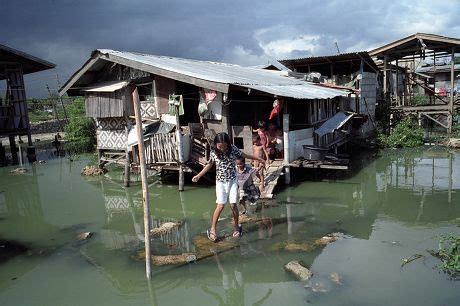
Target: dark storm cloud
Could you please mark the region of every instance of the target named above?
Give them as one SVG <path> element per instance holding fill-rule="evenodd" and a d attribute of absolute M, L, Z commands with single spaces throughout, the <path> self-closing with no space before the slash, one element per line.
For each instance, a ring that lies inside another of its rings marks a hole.
<path fill-rule="evenodd" d="M 299 57 L 337 52 L 333 43 L 337 41 L 342 52 L 367 49 L 418 32 L 431 32 L 449 36 L 457 36 L 459 28 L 454 18 L 459 12 L 457 2 L 440 1 L 435 5 L 430 1 L 419 1 L 417 5 L 410 1 L 388 3 L 384 1 L 232 1 L 205 0 L 201 1 L 168 1 L 148 0 L 126 1 L 53 1 L 49 0 L 35 1 L 14 1 L 0 0 L 0 43 L 29 53 L 57 64 L 57 69 L 27 76 L 28 96 L 45 95 L 45 83 L 56 89 L 56 73 L 63 83 L 89 56 L 91 51 L 97 48 L 107 48 L 204 60 L 223 61 L 247 65 L 255 65 L 279 58 Z"/>

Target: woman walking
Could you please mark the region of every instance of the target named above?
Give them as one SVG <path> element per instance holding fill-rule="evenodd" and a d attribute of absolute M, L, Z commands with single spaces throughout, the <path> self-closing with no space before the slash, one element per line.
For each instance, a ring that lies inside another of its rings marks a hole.
<path fill-rule="evenodd" d="M 198 182 L 200 178 L 210 170 L 215 163 L 216 167 L 216 207 L 213 214 L 211 224 L 211 228 L 207 231 L 208 237 L 211 241 L 216 242 L 218 237 L 216 233 L 217 222 L 226 203 L 229 203 L 232 211 L 233 220 L 235 229 L 233 233 L 233 237 L 241 237 L 241 232 L 238 220 L 239 216 L 237 205 L 239 201 L 238 182 L 236 172 L 236 159 L 241 157 L 258 161 L 261 163 L 265 163 L 264 159 L 247 154 L 243 152 L 235 146 L 231 144 L 230 139 L 227 133 L 218 133 L 214 139 L 214 148 L 212 148 L 210 155 L 210 160 L 198 174 L 192 178 L 192 182 Z"/>

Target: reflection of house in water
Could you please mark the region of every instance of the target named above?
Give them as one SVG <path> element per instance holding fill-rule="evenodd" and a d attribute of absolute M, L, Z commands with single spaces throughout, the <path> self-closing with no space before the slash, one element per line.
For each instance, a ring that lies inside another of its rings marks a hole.
<path fill-rule="evenodd" d="M 105 227 L 101 232 L 101 236 L 105 246 L 111 249 L 122 249 L 128 246 L 135 248 L 143 247 L 144 235 L 142 211 L 142 198 L 140 194 L 131 194 L 130 191 L 112 182 L 106 182 L 101 179 L 101 185 L 104 197 L 104 201 L 107 214 L 107 218 Z M 186 232 L 188 228 L 184 220 L 184 224 L 168 233 L 155 238 L 164 244 L 177 246 L 179 248 L 189 251 L 190 242 L 188 240 L 189 236 Z M 178 222 L 178 218 L 164 218 L 154 218 L 151 220 L 152 228 L 158 227 L 165 222 Z M 132 231 L 131 223 L 134 228 L 134 235 Z"/>
<path fill-rule="evenodd" d="M 412 154 L 388 156 L 385 166 L 376 173 L 377 189 L 386 205 L 382 205 L 384 213 L 397 219 L 406 222 L 418 224 L 448 221 L 460 216 L 460 206 L 451 204 L 458 202 L 456 190 L 460 189 L 460 182 L 454 179 L 459 176 L 453 171 L 460 168 L 459 160 L 455 159 L 456 155 L 450 152 L 438 150 L 429 150 L 415 156 Z"/>
<path fill-rule="evenodd" d="M 460 166 L 459 162 L 455 160 L 453 154 L 443 151 L 436 151 L 433 150 L 424 152 L 421 157 L 403 156 L 405 155 L 390 157 L 390 161 L 383 171 L 376 174 L 378 192 L 385 191 L 389 186 L 401 189 L 409 189 L 419 194 L 423 192 L 432 194 L 440 190 L 444 190 L 448 189 L 450 199 L 452 190 L 460 188 L 460 182 L 454 182 L 453 177 L 453 170 Z"/>

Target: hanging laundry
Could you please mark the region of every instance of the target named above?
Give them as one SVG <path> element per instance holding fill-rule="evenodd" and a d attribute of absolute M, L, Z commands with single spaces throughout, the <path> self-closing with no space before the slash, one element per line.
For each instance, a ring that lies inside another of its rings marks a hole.
<path fill-rule="evenodd" d="M 281 110 L 283 106 L 283 100 L 281 99 L 276 99 L 273 104 L 273 108 L 270 114 L 269 119 L 270 120 L 271 120 L 280 114 Z"/>
<path fill-rule="evenodd" d="M 170 94 L 169 97 L 168 106 L 169 104 L 169 114 L 173 116 L 177 115 L 176 114 L 176 106 L 178 106 L 179 111 L 179 115 L 183 115 L 184 114 L 183 99 L 182 95 L 176 95 Z"/>

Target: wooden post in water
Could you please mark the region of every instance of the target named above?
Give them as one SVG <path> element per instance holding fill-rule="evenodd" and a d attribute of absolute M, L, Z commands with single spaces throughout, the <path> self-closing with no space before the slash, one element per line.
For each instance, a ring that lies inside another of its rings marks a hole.
<path fill-rule="evenodd" d="M 15 137 L 14 135 L 10 135 L 9 138 L 10 149 L 12 158 L 12 164 L 18 164 L 18 154 L 16 145 L 15 141 Z"/>
<path fill-rule="evenodd" d="M 284 154 L 284 160 L 285 180 L 285 184 L 288 185 L 290 184 L 290 170 L 289 161 L 290 163 L 289 156 L 289 145 L 290 147 L 289 140 L 289 113 L 287 113 L 287 104 L 286 102 L 284 106 L 285 110 L 283 116 L 283 132 Z"/>
<path fill-rule="evenodd" d="M 451 58 L 451 88 L 449 105 L 448 124 L 448 135 L 451 136 L 452 132 L 453 119 L 454 113 L 454 96 L 455 76 L 455 47 L 452 47 Z"/>
<path fill-rule="evenodd" d="M 130 183 L 130 157 L 128 147 L 128 138 L 129 130 L 128 132 L 128 127 L 127 125 L 125 129 L 126 133 L 126 139 L 127 143 L 125 151 L 125 156 L 126 162 L 125 160 L 124 177 L 124 185 L 125 187 L 129 187 Z M 127 122 L 128 124 L 128 120 L 126 120 Z"/>
<path fill-rule="evenodd" d="M 179 111 L 180 107 L 179 105 L 175 105 L 175 109 L 176 129 L 176 140 L 178 153 L 179 165 L 179 191 L 184 191 L 184 170 L 182 165 L 184 161 L 183 158 L 183 154 L 182 137 L 179 118 Z M 182 99 L 182 95 L 179 103 L 183 103 Z"/>
<path fill-rule="evenodd" d="M 147 279 L 151 279 L 151 263 L 150 240 L 150 216 L 149 197 L 146 166 L 145 153 L 143 138 L 142 122 L 141 117 L 140 105 L 137 87 L 133 86 L 132 93 L 135 114 L 136 128 L 138 141 L 139 155 L 139 163 L 141 171 L 141 177 L 143 196 L 144 220 L 144 229 L 146 270 L 146 275 Z"/>

